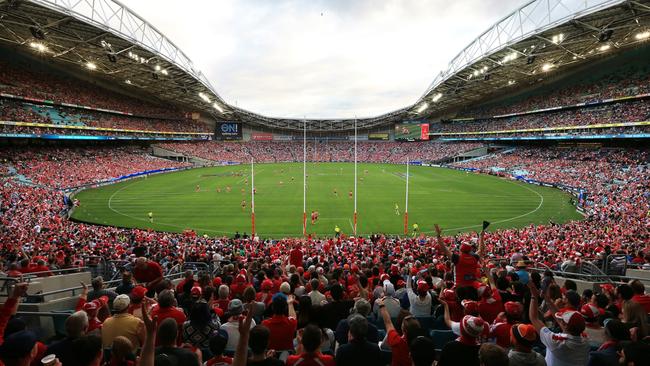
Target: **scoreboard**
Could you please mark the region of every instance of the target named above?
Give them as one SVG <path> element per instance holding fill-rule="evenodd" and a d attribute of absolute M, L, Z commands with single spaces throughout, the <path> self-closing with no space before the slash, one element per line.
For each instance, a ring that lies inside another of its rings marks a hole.
<path fill-rule="evenodd" d="M 215 140 L 242 140 L 243 136 L 242 131 L 242 124 L 235 122 L 221 122 L 216 124 L 215 136 Z"/>

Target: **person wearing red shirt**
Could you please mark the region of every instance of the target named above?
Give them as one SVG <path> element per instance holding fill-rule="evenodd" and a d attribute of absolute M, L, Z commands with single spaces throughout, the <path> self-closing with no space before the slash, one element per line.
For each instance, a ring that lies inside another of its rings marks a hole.
<path fill-rule="evenodd" d="M 391 359 L 391 366 L 412 366 L 409 347 L 409 337 L 418 334 L 420 329 L 419 321 L 414 316 L 406 316 L 402 321 L 402 336 L 399 335 L 391 321 L 390 315 L 384 304 L 384 298 L 379 298 L 376 302 L 383 320 L 387 334 L 386 342 L 390 347 L 392 356 Z"/>
<path fill-rule="evenodd" d="M 650 296 L 645 294 L 645 287 L 643 283 L 639 280 L 634 280 L 629 283 L 633 290 L 634 294 L 631 300 L 636 302 L 640 304 L 645 309 L 646 314 L 650 314 Z"/>
<path fill-rule="evenodd" d="M 333 366 L 336 364 L 332 355 L 325 355 L 320 352 L 320 348 L 322 341 L 322 330 L 315 325 L 311 324 L 298 333 L 298 340 L 297 355 L 289 355 L 286 362 L 286 366 Z"/>
<path fill-rule="evenodd" d="M 174 306 L 174 296 L 171 290 L 164 290 L 159 294 L 158 301 L 158 306 L 156 306 L 152 309 L 151 316 L 153 318 L 157 317 L 158 324 L 160 324 L 163 320 L 167 318 L 171 318 L 175 320 L 178 326 L 179 334 L 179 342 L 183 323 L 187 320 L 185 315 L 183 311 L 175 307 Z"/>
<path fill-rule="evenodd" d="M 303 253 L 301 249 L 299 244 L 295 244 L 297 245 L 290 251 L 289 258 L 289 263 L 297 268 L 302 267 L 303 263 Z"/>
<path fill-rule="evenodd" d="M 495 320 L 499 313 L 503 311 L 504 309 L 502 301 L 498 291 L 492 291 L 492 288 L 488 286 L 482 286 L 477 290 L 480 298 L 479 305 L 479 313 L 481 318 L 484 319 L 487 323 L 491 323 Z"/>
<path fill-rule="evenodd" d="M 163 276 L 162 269 L 159 264 L 153 261 L 149 261 L 144 257 L 138 257 L 135 262 L 135 267 L 133 272 L 133 276 L 138 283 L 144 283 L 149 292 L 150 298 L 153 293 L 158 285 L 162 282 Z"/>
<path fill-rule="evenodd" d="M 490 327 L 490 337 L 496 338 L 496 344 L 507 349 L 511 347 L 511 341 L 510 332 L 513 325 L 520 323 L 523 315 L 524 307 L 521 303 L 509 301 L 504 304 L 505 312 L 498 316 Z"/>
<path fill-rule="evenodd" d="M 271 318 L 263 321 L 262 325 L 268 328 L 270 332 L 270 336 L 268 348 L 278 350 L 293 350 L 293 341 L 297 327 L 297 320 L 295 310 L 293 304 L 294 300 L 293 296 L 287 297 L 281 293 L 274 295 L 271 307 L 273 315 Z"/>
<path fill-rule="evenodd" d="M 457 288 L 468 287 L 473 287 L 478 283 L 479 261 L 485 251 L 484 244 L 484 230 L 479 235 L 479 244 L 478 253 L 473 252 L 473 246 L 466 242 L 462 243 L 460 247 L 460 253 L 458 254 L 451 252 L 444 242 L 441 235 L 442 231 L 436 223 L 435 227 L 438 243 L 438 244 L 445 256 L 451 260 L 454 265 L 455 283 Z"/>

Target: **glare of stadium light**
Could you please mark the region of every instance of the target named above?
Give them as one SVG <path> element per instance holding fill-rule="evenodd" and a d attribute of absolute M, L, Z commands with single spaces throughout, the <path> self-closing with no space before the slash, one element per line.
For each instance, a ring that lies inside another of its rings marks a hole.
<path fill-rule="evenodd" d="M 505 56 L 504 57 L 502 60 L 502 64 L 504 64 L 510 61 L 514 60 L 518 57 L 518 53 L 513 51 L 513 52 Z"/>
<path fill-rule="evenodd" d="M 168 71 L 164 69 L 160 72 L 164 75 L 168 75 Z"/>
<path fill-rule="evenodd" d="M 125 82 L 127 84 L 131 85 L 132 83 L 130 79 L 126 79 Z"/>
<path fill-rule="evenodd" d="M 432 97 L 432 101 L 435 102 L 436 102 L 442 97 L 442 93 L 438 93 Z"/>
<path fill-rule="evenodd" d="M 156 65 L 155 68 L 156 71 L 160 71 L 161 70 L 161 66 L 160 65 Z"/>
<path fill-rule="evenodd" d="M 646 32 L 641 32 L 636 34 L 635 37 L 638 40 L 642 40 L 650 38 L 650 31 L 644 31 Z"/>
<path fill-rule="evenodd" d="M 549 63 L 546 63 L 542 65 L 542 71 L 546 72 L 553 68 L 555 66 Z"/>
<path fill-rule="evenodd" d="M 558 44 L 562 42 L 564 39 L 564 35 L 565 34 L 561 33 L 557 35 L 555 35 L 552 37 L 552 41 L 554 44 Z"/>
<path fill-rule="evenodd" d="M 476 69 L 473 73 L 474 76 L 478 76 L 479 75 L 479 71 L 477 70 Z"/>
<path fill-rule="evenodd" d="M 513 80 L 509 80 L 508 83 L 508 85 L 512 85 L 516 83 L 517 82 Z"/>
<path fill-rule="evenodd" d="M 29 46 L 35 49 L 40 52 L 44 52 L 47 51 L 47 47 L 44 44 L 36 42 L 31 42 Z"/>
<path fill-rule="evenodd" d="M 573 56 L 573 60 L 576 60 L 577 58 L 577 56 Z"/>
<path fill-rule="evenodd" d="M 486 67 L 485 65 L 482 69 L 483 71 L 487 71 L 488 69 L 487 65 Z"/>
<path fill-rule="evenodd" d="M 428 108 L 428 103 L 424 103 L 417 109 L 417 113 L 421 113 L 422 112 Z"/>
<path fill-rule="evenodd" d="M 86 68 L 88 68 L 90 70 L 95 70 L 97 69 L 97 65 L 95 63 L 91 62 L 87 62 L 86 64 Z"/>
<path fill-rule="evenodd" d="M 603 52 L 608 50 L 612 47 L 608 44 L 606 44 L 600 47 L 599 48 L 600 51 Z"/>
<path fill-rule="evenodd" d="M 224 112 L 222 108 L 215 102 L 214 104 L 213 102 L 213 107 L 219 111 L 221 113 L 223 113 Z"/>
<path fill-rule="evenodd" d="M 205 94 L 201 92 L 198 94 L 200 98 L 204 100 L 205 102 L 209 103 L 211 102 L 209 97 Z"/>

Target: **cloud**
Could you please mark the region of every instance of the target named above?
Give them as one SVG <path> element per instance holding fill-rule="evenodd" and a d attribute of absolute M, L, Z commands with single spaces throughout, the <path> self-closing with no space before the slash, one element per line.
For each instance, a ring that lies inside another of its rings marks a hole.
<path fill-rule="evenodd" d="M 225 101 L 256 113 L 277 117 L 339 118 L 375 116 L 413 104 L 422 94 L 434 78 L 456 54 L 487 28 L 521 4 L 522 0 L 416 0 L 406 1 L 394 0 L 316 1 L 264 0 L 219 1 L 123 0 L 125 4 L 160 30 L 188 55 L 209 80 Z"/>

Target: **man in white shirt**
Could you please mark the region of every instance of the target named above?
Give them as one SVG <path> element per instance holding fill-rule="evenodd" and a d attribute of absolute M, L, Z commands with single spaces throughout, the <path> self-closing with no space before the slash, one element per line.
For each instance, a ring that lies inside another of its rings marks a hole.
<path fill-rule="evenodd" d="M 585 328 L 585 321 L 583 315 L 576 311 L 569 311 L 559 312 L 555 314 L 556 320 L 562 330 L 562 333 L 553 333 L 539 318 L 539 308 L 538 301 L 539 293 L 532 280 L 528 284 L 531 291 L 531 301 L 529 311 L 529 316 L 531 323 L 539 333 L 541 342 L 546 346 L 546 362 L 548 366 L 582 366 L 587 365 L 589 357 L 590 346 L 586 338 L 581 335 Z"/>

